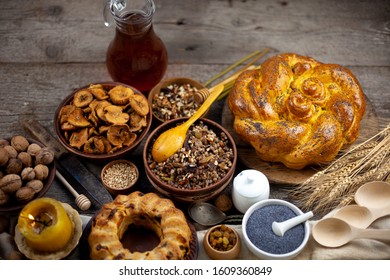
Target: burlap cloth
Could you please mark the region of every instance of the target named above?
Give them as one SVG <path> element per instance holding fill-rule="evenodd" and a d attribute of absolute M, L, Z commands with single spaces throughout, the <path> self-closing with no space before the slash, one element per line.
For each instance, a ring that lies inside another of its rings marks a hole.
<path fill-rule="evenodd" d="M 363 239 L 355 240 L 339 248 L 327 248 L 320 245 L 310 236 L 309 240 L 305 248 L 295 259 L 298 260 L 340 260 L 345 259 L 350 260 L 354 259 L 369 260 L 390 259 L 390 241 L 385 242 L 373 240 Z M 259 259 L 249 251 L 243 240 L 242 230 L 241 225 L 229 225 L 237 230 L 241 238 L 241 250 L 237 258 L 243 260 L 255 260 Z M 207 230 L 197 230 L 198 244 L 198 260 L 206 260 L 210 259 L 203 249 L 203 238 Z M 379 219 L 372 224 L 369 228 L 384 229 L 390 229 L 390 215 Z M 84 226 L 89 222 L 90 217 L 81 216 Z M 316 221 L 310 221 L 311 228 Z M 332 216 L 332 212 L 326 216 Z"/>
<path fill-rule="evenodd" d="M 345 259 L 350 260 L 354 259 L 369 260 L 390 259 L 390 241 L 385 242 L 366 239 L 356 239 L 341 247 L 337 248 L 326 248 L 319 244 L 311 236 L 305 248 L 295 259 L 300 260 L 340 260 Z M 252 260 L 259 259 L 249 251 L 243 240 L 242 230 L 241 225 L 229 225 L 236 229 L 240 235 L 241 239 L 241 251 L 237 258 L 237 259 Z M 206 230 L 197 231 L 199 248 L 198 255 L 198 259 L 201 260 L 209 259 L 203 248 L 203 238 Z M 379 219 L 372 224 L 369 228 L 384 229 L 390 229 L 390 215 Z M 310 221 L 311 228 L 316 221 Z M 331 216 L 330 212 L 327 216 Z"/>

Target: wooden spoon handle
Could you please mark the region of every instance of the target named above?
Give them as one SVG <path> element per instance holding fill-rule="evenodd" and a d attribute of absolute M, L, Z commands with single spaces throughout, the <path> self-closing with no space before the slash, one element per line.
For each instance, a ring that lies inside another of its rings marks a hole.
<path fill-rule="evenodd" d="M 197 104 L 202 104 L 210 95 L 210 94 L 215 88 L 220 86 L 221 85 L 224 87 L 230 82 L 234 80 L 243 72 L 247 70 L 251 70 L 259 67 L 252 65 L 244 69 L 237 72 L 233 75 L 209 89 L 205 88 L 199 90 L 194 93 L 194 99 Z"/>
<path fill-rule="evenodd" d="M 390 215 L 390 203 L 389 205 L 383 208 L 368 208 L 371 212 L 374 220 L 385 216 Z"/>
<path fill-rule="evenodd" d="M 189 127 L 198 119 L 199 119 L 204 113 L 211 105 L 223 90 L 224 87 L 223 84 L 219 84 L 210 89 L 211 93 L 203 103 L 198 109 L 183 125 L 184 126 L 188 128 Z"/>
<path fill-rule="evenodd" d="M 387 241 L 390 240 L 390 229 L 365 229 L 361 230 L 357 230 L 355 234 L 355 238 L 363 238 L 379 240 L 383 240 Z"/>
<path fill-rule="evenodd" d="M 247 70 L 252 70 L 258 68 L 258 66 L 251 65 L 247 67 L 244 67 L 246 68 L 240 70 L 231 76 L 219 83 L 210 89 L 211 92 L 214 88 L 215 88 L 220 85 L 224 85 L 228 83 L 233 80 L 237 79 L 238 76 L 243 72 Z"/>
<path fill-rule="evenodd" d="M 197 104 L 201 105 L 207 98 L 210 94 L 210 93 L 209 89 L 205 88 L 199 90 L 194 93 L 194 100 Z"/>

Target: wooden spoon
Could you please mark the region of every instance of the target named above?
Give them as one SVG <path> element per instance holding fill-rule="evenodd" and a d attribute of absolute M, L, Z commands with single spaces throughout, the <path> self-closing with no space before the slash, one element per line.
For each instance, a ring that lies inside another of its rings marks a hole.
<path fill-rule="evenodd" d="M 373 181 L 365 184 L 360 187 L 356 192 L 354 198 L 357 204 L 361 206 L 364 206 L 368 208 L 383 208 L 390 207 L 390 183 L 382 181 Z"/>
<path fill-rule="evenodd" d="M 340 219 L 336 218 L 327 218 L 322 220 L 321 220 L 315 224 L 312 230 L 312 234 L 314 239 L 320 244 L 327 247 L 339 247 L 346 244 L 351 241 L 355 239 L 363 239 L 390 240 L 390 229 L 361 229 L 354 227 L 350 225 L 346 222 Z"/>
<path fill-rule="evenodd" d="M 196 120 L 202 116 L 204 112 L 208 109 L 223 90 L 225 85 L 219 84 L 214 87 L 210 89 L 211 94 L 208 97 L 199 108 L 194 115 L 191 116 L 187 121 L 182 124 L 168 130 L 162 133 L 156 140 L 153 145 L 152 149 L 152 153 L 153 159 L 157 162 L 163 162 L 175 153 L 179 149 L 183 146 L 186 136 L 187 132 L 189 128 Z"/>
<path fill-rule="evenodd" d="M 372 223 L 379 218 L 385 216 L 390 215 L 390 202 L 387 207 L 381 208 L 370 208 L 358 205 L 349 205 L 339 209 L 334 215 L 333 217 L 338 218 L 345 221 L 351 225 L 358 228 L 367 228 Z"/>
<path fill-rule="evenodd" d="M 380 181 L 375 181 L 364 184 L 360 187 L 355 194 L 355 200 L 359 205 L 349 205 L 342 208 L 335 213 L 334 217 L 341 219 L 358 228 L 366 228 L 373 222 L 377 219 L 384 216 L 390 215 L 390 184 L 386 182 Z"/>

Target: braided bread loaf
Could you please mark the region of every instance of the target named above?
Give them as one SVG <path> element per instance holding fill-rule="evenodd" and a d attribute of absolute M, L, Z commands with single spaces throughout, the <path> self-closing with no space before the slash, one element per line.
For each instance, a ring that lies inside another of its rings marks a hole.
<path fill-rule="evenodd" d="M 238 77 L 232 89 L 228 99 L 228 105 L 234 116 L 234 128 L 240 138 L 253 146 L 260 158 L 265 161 L 280 162 L 289 168 L 296 169 L 301 169 L 308 165 L 326 163 L 332 161 L 343 146 L 354 142 L 358 136 L 366 105 L 364 95 L 358 81 L 348 69 L 336 64 L 323 64 L 311 58 L 294 54 L 282 54 L 270 58 L 262 64 L 260 69 L 246 71 Z"/>
<path fill-rule="evenodd" d="M 157 194 L 151 193 L 146 194 L 136 191 L 127 196 L 123 195 L 118 195 L 113 202 L 104 205 L 93 221 L 91 231 L 88 237 L 91 259 L 150 259 L 159 260 L 174 259 L 178 260 L 187 258 L 190 252 L 190 243 L 192 234 L 186 219 L 182 211 L 175 207 L 171 200 L 160 198 Z M 155 232 L 160 237 L 160 243 L 153 250 L 144 252 L 131 252 L 123 246 L 120 240 L 127 229 L 131 225 L 146 228 Z"/>

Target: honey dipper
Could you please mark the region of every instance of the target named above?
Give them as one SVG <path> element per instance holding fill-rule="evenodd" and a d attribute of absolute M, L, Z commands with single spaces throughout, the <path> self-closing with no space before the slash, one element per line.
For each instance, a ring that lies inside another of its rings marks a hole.
<path fill-rule="evenodd" d="M 77 192 L 67 181 L 57 170 L 56 172 L 56 176 L 64 185 L 71 193 L 76 199 L 75 200 L 76 204 L 80 209 L 84 211 L 89 209 L 91 205 L 91 202 L 85 195 L 77 193 Z"/>

